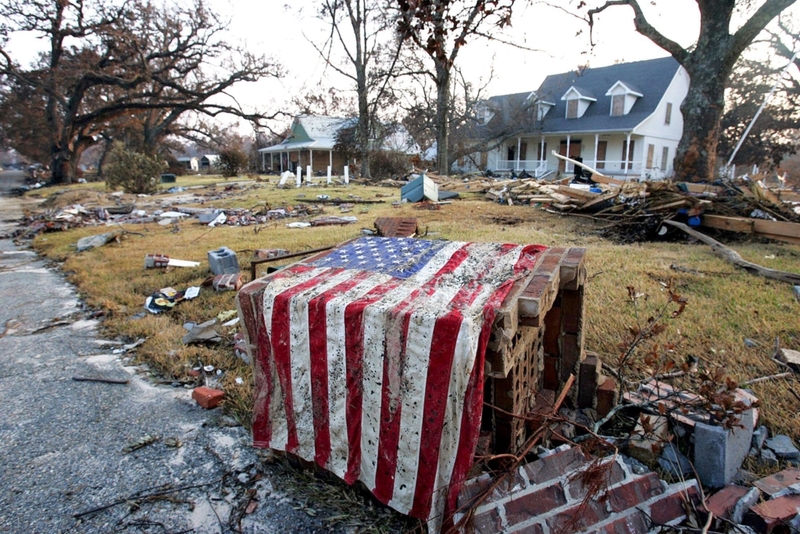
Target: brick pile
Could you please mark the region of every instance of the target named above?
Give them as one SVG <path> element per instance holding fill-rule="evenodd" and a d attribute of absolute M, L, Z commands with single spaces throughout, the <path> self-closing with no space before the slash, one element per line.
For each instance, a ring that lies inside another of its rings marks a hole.
<path fill-rule="evenodd" d="M 472 522 L 475 533 L 518 532 L 545 534 L 580 532 L 623 533 L 642 533 L 660 525 L 677 525 L 686 519 L 685 502 L 699 502 L 699 492 L 695 479 L 669 485 L 659 479 L 656 473 L 634 474 L 619 456 L 594 461 L 578 447 L 561 450 L 522 466 L 506 477 L 476 509 Z M 478 495 L 492 484 L 491 476 L 486 474 L 465 483 L 459 497 L 459 508 L 467 509 L 476 502 Z M 591 494 L 589 488 L 599 478 L 602 482 L 599 492 Z"/>

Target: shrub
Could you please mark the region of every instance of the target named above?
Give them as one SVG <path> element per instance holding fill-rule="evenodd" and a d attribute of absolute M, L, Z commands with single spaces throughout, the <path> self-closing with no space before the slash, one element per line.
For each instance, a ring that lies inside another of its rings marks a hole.
<path fill-rule="evenodd" d="M 219 158 L 217 168 L 224 178 L 235 177 L 247 171 L 249 164 L 249 157 L 244 151 L 236 147 L 231 147 L 223 149 L 219 153 Z"/>
<path fill-rule="evenodd" d="M 122 143 L 115 143 L 108 157 L 108 161 L 104 167 L 106 187 L 110 189 L 122 189 L 126 192 L 135 194 L 144 193 L 148 194 L 156 192 L 158 188 L 158 179 L 160 174 L 165 168 L 165 163 L 159 159 L 127 149 Z"/>
<path fill-rule="evenodd" d="M 371 154 L 370 167 L 371 175 L 374 181 L 405 176 L 410 172 L 411 168 L 410 157 L 399 152 L 385 151 L 377 151 Z"/>

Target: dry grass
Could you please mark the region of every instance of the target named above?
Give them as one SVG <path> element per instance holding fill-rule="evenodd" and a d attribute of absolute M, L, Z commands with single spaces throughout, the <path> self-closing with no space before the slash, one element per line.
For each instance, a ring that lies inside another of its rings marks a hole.
<path fill-rule="evenodd" d="M 272 208 L 303 203 L 298 193 L 310 198 L 322 193 L 342 199 L 354 194 L 366 199 L 385 197 L 385 205 L 358 205 L 348 214 L 359 217 L 357 225 L 287 230 L 283 220 L 260 226 L 209 228 L 190 220 L 173 227 L 154 224 L 128 226 L 123 229 L 145 235 L 123 234 L 121 242 L 78 254 L 72 248 L 80 237 L 105 232 L 107 228 L 87 228 L 39 236 L 33 245 L 40 253 L 61 262 L 89 305 L 107 310 L 109 334 L 148 339 L 139 349 L 139 357 L 172 379 L 189 379 L 186 372 L 199 361 L 228 371 L 221 381 L 228 392 L 226 407 L 246 424 L 249 420 L 252 382 L 249 369 L 232 355 L 232 332 L 223 332 L 223 342 L 216 348 L 182 346 L 183 322 L 201 322 L 235 307 L 233 294 L 203 290 L 197 299 L 182 303 L 166 314 L 135 319 L 148 295 L 163 287 L 183 288 L 200 284 L 207 275 L 206 252 L 224 245 L 236 251 L 243 270 L 247 270 L 253 249 L 280 248 L 297 251 L 335 244 L 358 235 L 379 216 L 417 217 L 430 238 L 588 247 L 589 281 L 586 286 L 586 346 L 613 362 L 627 327 L 637 319 L 625 288 L 630 285 L 650 295 L 653 308 L 662 303 L 658 280 L 674 279 L 676 290 L 690 300 L 685 313 L 671 324 L 666 338 L 684 337 L 675 356 L 677 361 L 694 354 L 706 368 L 722 366 L 739 382 L 780 371 L 770 358 L 776 337 L 784 347 L 800 349 L 800 308 L 788 285 L 749 275 L 716 258 L 706 245 L 666 242 L 619 246 L 595 235 L 596 224 L 586 219 L 551 215 L 533 207 L 493 205 L 476 195 L 432 211 L 419 210 L 408 204 L 394 209 L 389 202 L 399 198 L 398 190 L 362 186 L 292 189 L 277 189 L 273 180 L 219 199 L 219 192 L 200 191 L 204 207 L 251 207 L 268 204 Z M 797 384 L 793 380 L 756 383 L 752 388 L 762 401 L 762 420 L 775 431 L 800 438 L 800 399 L 791 393 Z M 738 240 L 733 246 L 745 259 L 778 269 L 798 272 L 800 246 Z M 201 261 L 203 266 L 191 269 L 143 270 L 143 258 L 146 253 L 163 253 L 175 258 Z M 524 221 L 514 226 L 500 226 L 490 220 L 497 215 L 518 217 Z M 75 197 L 98 195 L 98 188 L 87 185 L 70 194 Z M 178 186 L 201 181 L 213 185 L 221 178 L 179 179 Z M 745 337 L 759 343 L 755 349 L 744 346 Z M 326 207 L 326 214 L 338 215 L 339 209 Z M 237 386 L 234 378 L 241 377 L 244 383 Z M 646 309 L 638 317 L 646 320 Z M 674 270 L 673 265 L 689 271 Z"/>

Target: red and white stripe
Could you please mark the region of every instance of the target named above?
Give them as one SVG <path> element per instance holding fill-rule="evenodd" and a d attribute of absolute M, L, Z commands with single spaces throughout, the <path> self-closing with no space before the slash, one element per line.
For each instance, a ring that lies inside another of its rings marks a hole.
<path fill-rule="evenodd" d="M 471 463 L 480 427 L 483 380 L 483 359 L 495 312 L 515 280 L 532 268 L 541 247 L 471 243 L 448 243 L 417 273 L 404 280 L 375 272 L 336 268 L 317 268 L 299 264 L 274 274 L 257 306 L 256 402 L 253 427 L 255 445 L 288 451 L 322 466 L 351 483 L 360 479 L 381 501 L 406 514 L 440 523 Z"/>

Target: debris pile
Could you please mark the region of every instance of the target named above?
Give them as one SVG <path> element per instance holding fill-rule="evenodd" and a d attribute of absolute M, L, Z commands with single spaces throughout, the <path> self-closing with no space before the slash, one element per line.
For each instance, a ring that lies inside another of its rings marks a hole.
<path fill-rule="evenodd" d="M 662 182 L 624 182 L 593 174 L 593 179 L 599 179 L 609 183 L 579 184 L 563 184 L 540 182 L 533 180 L 511 180 L 495 183 L 484 191 L 487 200 L 510 205 L 540 205 L 555 212 L 590 217 L 607 223 L 602 232 L 625 242 L 654 238 L 663 220 L 676 219 L 686 221 L 690 225 L 742 232 L 800 244 L 800 204 L 793 201 L 795 197 L 785 194 L 780 197 L 757 182 L 743 180 L 714 185 Z"/>

